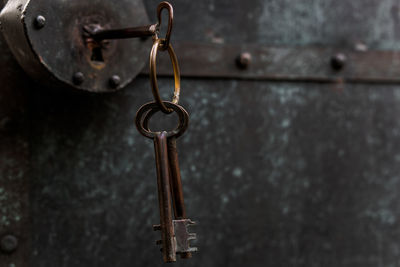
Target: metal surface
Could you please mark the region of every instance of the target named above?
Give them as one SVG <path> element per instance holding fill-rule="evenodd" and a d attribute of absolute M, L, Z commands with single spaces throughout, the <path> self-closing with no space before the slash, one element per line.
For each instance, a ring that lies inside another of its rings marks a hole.
<path fill-rule="evenodd" d="M 0 94 L 0 238 L 1 242 L 8 236 L 15 236 L 18 240 L 18 246 L 15 250 L 13 245 L 6 240 L 4 248 L 0 249 L 0 266 L 29 266 L 29 256 L 31 252 L 31 243 L 29 209 L 29 145 L 27 132 L 28 126 L 28 122 L 26 117 L 28 108 L 28 89 L 31 82 L 21 78 L 24 74 L 15 61 L 2 36 L 0 36 L 0 46 L 2 52 L 0 56 L 0 81 L 2 81 L 2 86 Z"/>
<path fill-rule="evenodd" d="M 7 235 L 3 237 L 2 237 L 0 241 L 0 248 L 2 252 L 7 253 L 11 253 L 15 251 L 17 249 L 18 245 L 18 240 L 15 236 L 11 235 Z"/>
<path fill-rule="evenodd" d="M 176 42 L 175 47 L 179 59 L 182 77 L 211 78 L 261 80 L 327 82 L 343 81 L 353 83 L 400 83 L 400 51 L 362 51 L 323 47 L 272 47 L 256 45 L 202 44 L 183 42 Z M 246 51 L 253 56 L 247 68 L 237 68 L 237 56 L 242 51 Z M 346 55 L 346 68 L 338 67 L 339 72 L 332 68 L 332 57 L 341 53 Z M 164 59 L 159 62 L 157 71 L 159 76 L 171 76 L 170 62 Z M 149 75 L 146 67 L 141 74 Z"/>
<path fill-rule="evenodd" d="M 85 41 L 83 27 L 120 28 L 130 25 L 143 25 L 148 24 L 148 18 L 142 1 L 123 0 L 112 2 L 103 0 L 85 1 L 39 0 L 35 1 L 21 0 L 10 0 L 3 9 L 1 15 L 2 30 L 13 53 L 24 70 L 34 78 L 51 87 L 61 84 L 92 92 L 107 92 L 123 88 L 138 74 L 145 64 L 149 43 L 143 40 L 132 40 L 104 42 L 99 46 Z M 117 75 L 122 79 L 118 86 L 110 86 L 109 80 L 112 75 Z M 86 79 L 76 82 L 74 73 L 82 73 Z"/>
<path fill-rule="evenodd" d="M 300 0 L 200 1 L 172 0 L 175 10 L 173 43 L 183 71 L 208 75 L 182 79 L 182 103 L 191 114 L 191 126 L 179 144 L 180 166 L 188 217 L 196 217 L 200 222 L 196 228 L 199 238 L 196 244 L 201 250 L 189 261 L 180 261 L 173 265 L 192 267 L 198 266 L 347 267 L 400 266 L 400 238 L 400 124 L 399 115 L 400 99 L 396 60 L 400 45 L 400 7 L 397 0 Z M 2 37 L 0 38 L 1 55 L 0 130 L 0 213 L 9 223 L 1 223 L 1 236 L 12 234 L 20 240 L 17 250 L 11 254 L 0 253 L 0 266 L 35 267 L 98 267 L 161 266 L 159 248 L 151 245 L 160 233 L 149 233 L 149 225 L 158 220 L 157 197 L 153 151 L 149 147 L 152 143 L 137 132 L 133 122 L 137 109 L 152 98 L 147 75 L 140 77 L 125 89 L 112 94 L 89 94 L 39 86 L 19 68 Z M 293 59 L 271 60 L 274 64 L 254 69 L 253 61 L 246 71 L 238 70 L 234 60 L 242 52 L 251 52 L 254 61 L 259 59 L 247 45 L 292 51 Z M 191 49 L 184 44 L 215 47 L 238 48 L 221 61 L 218 53 L 214 54 L 215 62 L 202 58 L 203 50 L 192 50 L 205 65 L 193 62 L 196 72 L 184 61 Z M 282 73 L 272 72 L 290 81 L 261 79 L 245 80 L 245 72 L 274 68 L 279 62 Z M 166 99 L 171 92 L 170 64 L 164 52 L 166 78 L 159 77 L 160 96 Z M 368 79 L 355 80 L 351 83 L 331 82 L 347 73 L 353 73 L 353 61 Z M 332 70 L 329 59 L 337 53 L 346 54 L 348 61 L 340 72 Z M 300 63 L 301 48 L 308 49 L 317 46 L 327 51 Z M 151 129 L 172 129 L 177 122 L 166 123 L 160 112 L 152 120 Z M 159 1 L 149 0 L 144 2 L 153 22 L 157 19 L 154 10 Z M 232 69 L 232 75 L 224 79 L 216 66 L 226 66 Z M 362 52 L 353 52 L 355 46 L 365 52 L 365 65 L 360 67 Z M 323 83 L 301 79 L 315 76 L 323 78 Z M 290 79 L 289 73 L 301 74 L 298 80 Z"/>
<path fill-rule="evenodd" d="M 394 85 L 350 85 L 240 81 L 185 79 L 183 84 L 186 89 L 181 103 L 191 112 L 191 126 L 179 144 L 180 164 L 188 215 L 199 221 L 196 231 L 199 237 L 196 245 L 202 250 L 189 261 L 177 265 L 200 266 L 253 266 L 266 265 L 287 267 L 291 265 L 336 267 L 340 266 L 375 267 L 382 261 L 384 266 L 397 265 L 399 254 L 391 249 L 397 246 L 400 236 L 397 232 L 399 178 L 400 167 L 397 157 L 400 150 L 400 122 L 397 115 L 400 99 L 398 93 L 399 87 Z M 159 249 L 152 245 L 159 234 L 149 232 L 149 226 L 158 220 L 157 201 L 153 152 L 150 143 L 138 133 L 132 122 L 138 108 L 144 101 L 152 99 L 147 78 L 140 78 L 132 86 L 132 90 L 124 90 L 112 96 L 57 94 L 41 90 L 33 91 L 30 100 L 30 118 L 33 123 L 30 129 L 30 149 L 32 154 L 31 189 L 33 236 L 36 253 L 31 258 L 33 266 L 51 267 L 55 265 L 84 267 L 93 265 L 125 267 L 134 261 L 141 266 L 157 266 L 161 263 Z M 161 90 L 168 92 L 169 79 L 160 79 Z M 155 116 L 156 128 L 172 129 L 176 124 L 159 127 Z"/>

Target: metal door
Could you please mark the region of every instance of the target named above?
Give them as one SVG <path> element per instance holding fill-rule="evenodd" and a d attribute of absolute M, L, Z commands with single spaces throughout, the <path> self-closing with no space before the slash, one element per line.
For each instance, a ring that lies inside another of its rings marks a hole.
<path fill-rule="evenodd" d="M 304 1 L 274 0 L 210 0 L 196 1 L 172 0 L 175 10 L 174 46 L 180 60 L 183 77 L 182 103 L 191 113 L 191 127 L 179 144 L 185 196 L 190 217 L 199 221 L 197 228 L 199 251 L 192 259 L 178 262 L 178 266 L 298 266 L 353 267 L 400 266 L 400 120 L 397 111 L 400 105 L 400 5 L 395 0 L 324 0 Z M 158 219 L 153 144 L 138 134 L 133 123 L 135 114 L 140 105 L 151 100 L 147 69 L 125 89 L 111 94 L 91 94 L 45 87 L 28 77 L 16 62 L 4 40 L 0 36 L 0 236 L 17 238 L 3 243 L 0 261 L 1 267 L 98 267 L 155 266 L 162 265 L 160 251 L 154 243 L 158 236 L 150 228 Z M 167 96 L 172 85 L 167 62 L 164 67 L 160 68 L 162 92 Z M 151 20 L 158 1 L 150 0 L 144 2 Z M 242 54 L 242 65 L 236 61 Z"/>

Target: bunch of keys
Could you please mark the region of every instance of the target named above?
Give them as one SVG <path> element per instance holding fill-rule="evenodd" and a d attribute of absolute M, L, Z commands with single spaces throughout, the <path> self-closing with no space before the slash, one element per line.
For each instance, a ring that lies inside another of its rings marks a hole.
<path fill-rule="evenodd" d="M 154 140 L 156 157 L 158 192 L 160 211 L 160 224 L 154 226 L 154 230 L 161 230 L 161 240 L 156 242 L 162 245 L 163 258 L 165 262 L 176 262 L 176 254 L 180 254 L 182 258 L 190 258 L 192 252 L 197 251 L 197 248 L 191 248 L 189 241 L 196 239 L 196 234 L 188 232 L 188 226 L 193 225 L 194 222 L 187 218 L 184 204 L 182 186 L 176 144 L 176 139 L 186 131 L 189 121 L 189 116 L 185 109 L 178 105 L 180 94 L 180 71 L 176 55 L 170 43 L 170 39 L 173 25 L 173 9 L 170 3 L 163 1 L 158 5 L 157 9 L 158 23 L 150 25 L 138 27 L 122 29 L 103 29 L 95 27 L 85 26 L 83 29 L 86 40 L 93 45 L 101 46 L 103 40 L 133 38 L 149 36 L 153 36 L 153 45 L 150 55 L 150 79 L 155 102 L 149 103 L 141 107 L 136 116 L 136 125 L 140 133 L 145 136 Z M 175 90 L 172 102 L 165 102 L 160 98 L 157 80 L 156 61 L 158 50 L 164 51 L 168 51 L 173 66 L 175 85 Z M 179 116 L 179 126 L 174 131 L 150 132 L 148 125 L 150 118 L 159 111 L 169 114 L 175 111 Z M 168 10 L 169 16 L 167 32 L 165 38 L 159 38 L 158 35 L 161 25 L 161 14 L 164 9 Z M 174 219 L 172 217 L 172 207 L 171 203 L 173 203 Z"/>
<path fill-rule="evenodd" d="M 189 121 L 189 116 L 186 110 L 182 106 L 178 105 L 180 93 L 180 73 L 177 58 L 173 49 L 169 41 L 172 28 L 173 13 L 172 6 L 166 2 L 162 2 L 159 6 L 158 10 L 159 22 L 161 19 L 161 10 L 166 7 L 169 12 L 169 21 L 167 34 L 165 39 L 159 39 L 156 33 L 153 38 L 153 45 L 150 56 L 150 79 L 155 102 L 148 103 L 141 107 L 136 115 L 136 127 L 142 135 L 154 140 L 157 175 L 158 195 L 160 214 L 160 224 L 153 226 L 154 230 L 161 231 L 161 239 L 156 243 L 162 245 L 162 250 L 164 262 L 176 262 L 176 254 L 180 254 L 182 258 L 191 258 L 193 252 L 197 251 L 197 248 L 190 247 L 190 241 L 196 239 L 196 234 L 188 232 L 188 227 L 196 223 L 186 217 L 181 178 L 177 150 L 176 140 L 187 130 Z M 168 51 L 173 66 L 175 83 L 175 87 L 174 96 L 172 102 L 163 101 L 160 96 L 157 82 L 156 61 L 158 50 L 164 51 Z M 173 112 L 177 113 L 179 117 L 179 126 L 174 130 L 170 131 L 152 132 L 149 128 L 149 121 L 153 115 L 160 111 L 169 114 Z"/>
<path fill-rule="evenodd" d="M 195 223 L 186 217 L 186 212 L 184 202 L 177 150 L 176 141 L 186 130 L 188 126 L 189 118 L 188 114 L 184 108 L 176 104 L 169 102 L 164 102 L 165 106 L 172 109 L 179 115 L 179 125 L 176 129 L 171 131 L 151 132 L 148 127 L 149 119 L 157 112 L 161 110 L 157 103 L 153 102 L 142 106 L 138 112 L 136 118 L 136 125 L 140 133 L 146 137 L 154 140 L 157 174 L 158 195 L 160 212 L 160 224 L 153 226 L 155 230 L 161 230 L 161 240 L 156 243 L 163 245 L 162 246 L 163 257 L 165 262 L 176 262 L 176 254 L 180 254 L 182 258 L 191 258 L 191 253 L 198 250 L 190 247 L 190 240 L 196 239 L 196 234 L 188 232 L 188 227 Z M 172 218 L 172 202 L 175 219 Z"/>

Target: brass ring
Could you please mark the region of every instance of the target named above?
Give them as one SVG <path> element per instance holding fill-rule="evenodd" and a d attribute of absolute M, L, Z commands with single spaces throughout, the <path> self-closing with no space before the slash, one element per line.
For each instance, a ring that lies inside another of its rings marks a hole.
<path fill-rule="evenodd" d="M 167 108 L 160 96 L 159 91 L 157 79 L 156 61 L 157 57 L 158 50 L 162 45 L 163 39 L 155 39 L 150 55 L 150 78 L 152 90 L 155 101 L 160 107 L 161 111 L 167 114 L 171 113 L 173 111 L 171 108 Z M 175 87 L 174 94 L 173 98 L 171 102 L 174 104 L 178 104 L 180 95 L 180 71 L 177 58 L 175 53 L 170 43 L 167 48 L 172 63 L 174 75 Z"/>

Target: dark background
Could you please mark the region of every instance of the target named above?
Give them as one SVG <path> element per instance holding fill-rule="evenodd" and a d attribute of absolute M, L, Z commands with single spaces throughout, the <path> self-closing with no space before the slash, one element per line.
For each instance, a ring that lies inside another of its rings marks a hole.
<path fill-rule="evenodd" d="M 196 226 L 198 251 L 191 260 L 180 260 L 175 266 L 258 266 L 391 267 L 400 266 L 400 174 L 400 89 L 397 84 L 349 83 L 344 84 L 288 81 L 257 81 L 230 79 L 183 78 L 181 104 L 191 113 L 191 125 L 186 135 L 179 139 L 180 162 L 189 217 L 200 223 Z M 113 94 L 91 94 L 45 88 L 31 80 L 16 63 L 4 40 L 0 36 L 0 234 L 16 234 L 20 244 L 15 254 L 0 254 L 0 267 L 99 267 L 162 266 L 162 256 L 154 242 L 160 237 L 150 227 L 159 221 L 153 143 L 137 132 L 133 122 L 138 107 L 152 99 L 148 77 L 143 75 L 134 80 L 127 88 Z M 361 42 L 372 50 L 398 50 L 400 46 L 400 11 L 398 2 L 393 0 L 326 0 L 304 1 L 274 0 L 221 0 L 193 1 L 178 0 L 171 1 L 175 9 L 175 25 L 172 43 L 189 42 L 228 44 L 258 44 L 264 46 L 290 47 L 317 46 L 351 49 Z M 144 1 L 151 21 L 155 21 L 155 11 L 158 1 Z M 160 81 L 163 95 L 168 98 L 173 80 L 165 78 Z M 304 68 L 310 67 L 308 62 L 304 62 Z"/>

